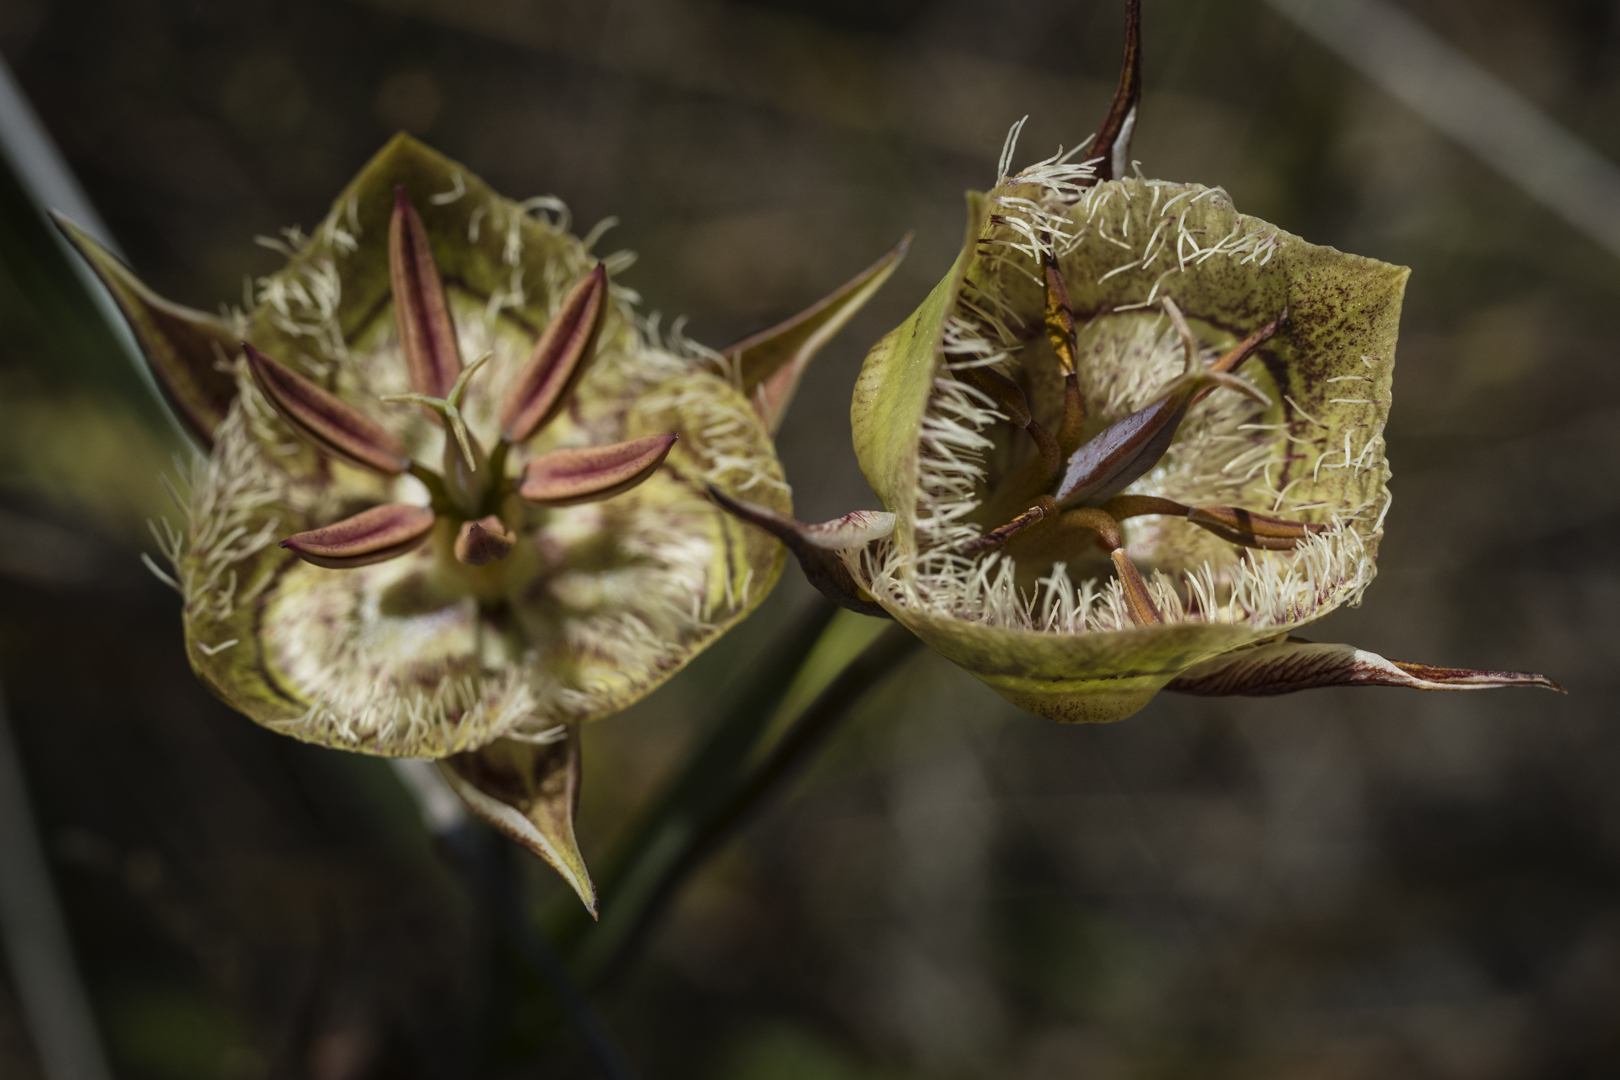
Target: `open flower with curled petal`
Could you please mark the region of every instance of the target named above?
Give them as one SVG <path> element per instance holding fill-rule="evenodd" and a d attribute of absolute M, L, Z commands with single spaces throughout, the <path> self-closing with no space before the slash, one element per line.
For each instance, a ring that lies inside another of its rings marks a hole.
<path fill-rule="evenodd" d="M 1271 694 L 1327 685 L 1400 685 L 1433 690 L 1555 685 L 1542 676 L 1400 664 L 1350 647 L 1304 642 L 1294 632 L 1344 604 L 1357 602 L 1370 580 L 1390 498 L 1384 440 L 1405 269 L 1313 245 L 1238 211 L 1222 189 L 1125 176 L 1140 93 L 1140 13 L 1132 0 L 1123 79 L 1088 161 L 1060 154 L 1009 176 L 1016 126 L 992 191 L 969 194 L 967 239 L 953 268 L 909 319 L 871 349 L 855 391 L 851 417 L 859 463 L 887 510 L 811 527 L 722 491 L 716 501 L 783 538 L 821 589 L 855 609 L 889 615 L 1022 708 L 1061 721 L 1108 721 L 1131 715 L 1163 688 L 1206 694 Z"/>
<path fill-rule="evenodd" d="M 599 260 L 567 228 L 567 211 L 554 199 L 508 202 L 454 163 L 401 135 L 362 171 L 311 236 L 289 235 L 287 268 L 258 282 L 256 307 L 245 315 L 217 319 L 162 300 L 69 223 L 62 225 L 118 299 L 168 400 L 211 451 L 191 473 L 186 528 L 161 536 L 181 595 L 187 648 L 195 671 L 222 699 L 260 723 L 303 740 L 370 754 L 438 759 L 448 781 L 475 812 L 551 861 L 594 910 L 594 892 L 573 837 L 573 811 L 579 783 L 579 725 L 623 708 L 659 685 L 759 602 L 781 569 L 778 546 L 714 507 L 706 485 L 786 512 L 790 504 L 770 434 L 810 356 L 889 275 L 898 251 L 804 314 L 719 354 L 635 319 L 632 294 L 610 280 L 623 256 Z"/>

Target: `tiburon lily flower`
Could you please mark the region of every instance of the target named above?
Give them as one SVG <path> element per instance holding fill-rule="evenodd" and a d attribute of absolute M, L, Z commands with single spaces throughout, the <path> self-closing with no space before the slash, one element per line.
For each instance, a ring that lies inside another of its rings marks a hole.
<path fill-rule="evenodd" d="M 954 267 L 915 313 L 870 351 L 852 402 L 855 451 L 885 509 L 811 527 L 721 491 L 718 501 L 784 539 L 821 589 L 854 609 L 889 615 L 1016 704 L 1053 720 L 1108 721 L 1131 715 L 1163 688 L 1206 694 L 1271 694 L 1328 685 L 1399 685 L 1433 690 L 1556 685 L 1539 675 L 1447 669 L 1393 662 L 1351 647 L 1304 642 L 1294 632 L 1342 605 L 1356 603 L 1374 576 L 1374 560 L 1390 500 L 1384 438 L 1406 269 L 1311 244 L 1237 211 L 1224 190 L 1126 175 L 1140 92 L 1140 15 L 1132 2 L 1122 84 L 1085 161 L 1062 153 L 1009 176 L 1018 127 L 1010 134 L 994 189 L 969 195 L 967 237 Z"/>
<path fill-rule="evenodd" d="M 258 283 L 253 311 L 219 319 L 163 301 L 69 223 L 62 224 L 118 299 L 168 399 L 211 452 L 191 473 L 186 528 L 160 535 L 182 598 L 187 651 L 198 675 L 226 702 L 272 729 L 322 745 L 375 754 L 439 759 L 446 778 L 474 811 L 554 863 L 594 911 L 594 893 L 573 836 L 581 724 L 623 708 L 658 686 L 758 602 L 781 571 L 779 546 L 716 508 L 703 492 L 709 486 L 787 513 L 790 503 L 770 435 L 811 355 L 891 273 L 898 250 L 805 314 L 723 352 L 708 351 L 633 315 L 633 295 L 610 280 L 623 255 L 600 261 L 590 253 L 602 226 L 582 241 L 569 234 L 567 210 L 553 198 L 511 203 L 456 165 L 402 135 L 366 166 L 311 236 L 288 235 L 288 267 Z"/>

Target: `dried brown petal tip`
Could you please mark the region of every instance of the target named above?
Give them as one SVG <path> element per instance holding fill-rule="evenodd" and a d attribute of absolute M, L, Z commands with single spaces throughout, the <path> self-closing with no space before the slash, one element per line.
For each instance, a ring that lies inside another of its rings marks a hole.
<path fill-rule="evenodd" d="M 608 280 L 604 266 L 600 263 L 573 288 L 545 329 L 514 384 L 503 408 L 501 423 L 503 438 L 512 443 L 524 442 L 556 414 L 594 356 L 597 340 L 605 319 L 608 295 Z"/>
<path fill-rule="evenodd" d="M 537 505 L 560 506 L 605 499 L 624 492 L 646 480 L 661 464 L 677 440 L 677 434 L 653 435 L 606 446 L 555 450 L 532 459 L 525 468 L 518 490 L 520 497 Z"/>
<path fill-rule="evenodd" d="M 411 383 L 416 392 L 436 397 L 446 397 L 463 367 L 447 300 L 425 227 L 402 187 L 396 187 L 394 208 L 389 231 L 389 267 L 396 316 Z"/>
<path fill-rule="evenodd" d="M 794 554 L 810 583 L 830 599 L 851 611 L 883 618 L 891 617 L 856 581 L 838 552 L 863 547 L 872 541 L 889 536 L 894 528 L 894 515 L 888 512 L 858 511 L 818 525 L 805 524 L 792 517 L 748 501 L 734 498 L 711 484 L 707 488 L 710 497 L 729 513 L 772 534 Z"/>
<path fill-rule="evenodd" d="M 1129 165 L 1129 152 L 1142 90 L 1141 0 L 1127 0 L 1126 41 L 1119 84 L 1107 114 L 1093 141 L 1091 153 L 1101 157 L 1096 174 L 1100 180 L 1121 179 Z"/>
<path fill-rule="evenodd" d="M 242 343 L 252 380 L 269 402 L 300 436 L 321 451 L 354 465 L 388 475 L 401 475 L 410 465 L 410 460 L 400 442 L 373 420 L 335 395 L 289 369 L 249 344 Z"/>
<path fill-rule="evenodd" d="M 412 551 L 426 538 L 434 523 L 435 515 L 430 509 L 406 504 L 388 504 L 372 508 L 329 526 L 300 533 L 281 541 L 279 546 L 291 550 L 306 562 L 331 569 L 348 569 L 389 560 Z"/>
<path fill-rule="evenodd" d="M 171 407 L 205 445 L 212 445 L 214 430 L 226 415 L 238 388 L 225 362 L 235 354 L 237 342 L 223 319 L 169 302 L 151 291 L 120 261 L 63 214 L 52 212 L 52 219 L 103 282 L 127 320 L 151 372 Z"/>
<path fill-rule="evenodd" d="M 496 515 L 489 515 L 477 521 L 464 522 L 459 531 L 454 547 L 454 554 L 458 561 L 470 566 L 481 566 L 496 562 L 505 557 L 515 545 L 516 537 Z"/>
<path fill-rule="evenodd" d="M 908 233 L 894 249 L 828 296 L 781 323 L 746 338 L 721 351 L 734 369 L 742 387 L 769 431 L 774 434 L 785 415 L 805 369 L 818 352 L 845 325 L 890 277 L 908 250 L 913 236 Z"/>
<path fill-rule="evenodd" d="M 1450 668 L 1391 661 L 1379 655 L 1344 644 L 1317 643 L 1294 637 L 1223 655 L 1188 669 L 1167 685 L 1170 690 L 1204 696 L 1272 696 L 1309 689 L 1344 686 L 1393 686 L 1436 691 L 1451 691 L 1523 687 L 1547 689 L 1563 693 L 1565 688 L 1545 676 L 1533 673 Z"/>

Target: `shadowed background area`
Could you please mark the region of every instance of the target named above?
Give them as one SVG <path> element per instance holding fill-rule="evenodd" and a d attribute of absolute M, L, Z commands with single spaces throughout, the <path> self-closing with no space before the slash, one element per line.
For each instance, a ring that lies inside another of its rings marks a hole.
<path fill-rule="evenodd" d="M 919 654 L 853 712 L 812 766 L 691 880 L 630 968 L 595 998 L 641 1075 L 664 1078 L 1466 1078 L 1597 1077 L 1620 1069 L 1620 567 L 1620 375 L 1615 334 L 1620 258 L 1482 163 L 1287 18 L 1258 0 L 1146 0 L 1146 90 L 1133 153 L 1149 176 L 1224 185 L 1240 209 L 1319 243 L 1411 266 L 1389 439 L 1395 497 L 1376 581 L 1362 608 L 1333 615 L 1314 635 L 1418 662 L 1546 671 L 1572 693 L 1429 694 L 1351 689 L 1264 700 L 1161 698 L 1118 726 L 1065 728 L 1022 714 L 933 654 Z M 511 196 L 558 195 L 583 231 L 610 214 L 622 220 L 600 247 L 640 253 L 623 280 L 700 342 L 719 347 L 804 307 L 916 229 L 908 261 L 810 371 L 778 442 L 804 520 L 874 505 L 849 448 L 848 395 L 866 347 L 910 312 L 957 253 L 965 189 L 989 185 L 1008 125 L 1028 113 L 1019 165 L 1090 134 L 1113 91 L 1124 21 L 1117 0 L 756 0 L 353 0 L 4 0 L 0 51 L 137 271 L 166 297 L 211 310 L 282 260 L 254 238 L 317 221 L 344 183 L 394 130 L 416 133 Z M 576 1039 L 541 1022 L 545 996 L 438 860 L 406 794 L 382 762 L 317 750 L 264 732 L 214 701 L 186 669 L 175 597 L 139 565 L 176 438 L 105 331 L 13 177 L 0 175 L 0 680 L 42 839 L 113 1073 L 135 1080 L 597 1076 Z M 1610 162 L 1620 160 L 1620 6 L 1606 0 L 1405 0 L 1398 6 Z M 716 704 L 811 593 L 792 566 L 759 614 L 645 702 L 587 731 L 582 846 L 599 857 L 717 712 Z M 15 990 L 0 979 L 0 1076 L 44 1078 Z M 539 915 L 571 902 L 556 875 L 524 855 L 516 865 Z"/>

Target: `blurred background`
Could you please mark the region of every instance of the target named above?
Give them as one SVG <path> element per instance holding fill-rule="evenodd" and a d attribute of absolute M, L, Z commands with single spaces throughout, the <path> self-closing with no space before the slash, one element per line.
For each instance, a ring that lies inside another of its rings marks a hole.
<path fill-rule="evenodd" d="M 1505 125 L 1492 166 L 1447 135 L 1445 118 L 1480 102 L 1437 77 L 1417 110 L 1376 69 L 1388 46 L 1318 31 L 1285 0 L 1147 0 L 1146 89 L 1134 150 L 1148 176 L 1224 185 L 1239 207 L 1313 241 L 1411 266 L 1389 439 L 1396 496 L 1376 582 L 1362 608 L 1335 614 L 1313 633 L 1411 661 L 1547 671 L 1571 694 L 1333 691 L 1273 700 L 1161 698 L 1123 724 L 1067 728 L 1026 716 L 932 654 L 918 655 L 852 713 L 814 763 L 688 883 L 633 965 L 593 999 L 641 1076 L 880 1080 L 907 1078 L 1592 1078 L 1620 1074 L 1620 576 L 1614 530 L 1620 523 L 1620 248 L 1580 179 L 1545 168 L 1534 199 L 1513 166 L 1546 164 Z M 779 441 L 802 519 L 873 505 L 849 447 L 848 395 L 866 347 L 912 309 L 955 257 L 965 189 L 989 185 L 1008 125 L 1028 113 L 1018 164 L 1089 135 L 1112 92 L 1124 28 L 1120 0 L 580 0 L 0 0 L 0 52 L 138 273 L 170 299 L 211 310 L 281 261 L 254 238 L 318 220 L 339 188 L 395 129 L 419 135 L 511 196 L 560 195 L 582 227 L 617 214 L 608 243 L 641 253 L 624 280 L 701 342 L 720 347 L 819 298 L 915 228 L 909 260 L 810 373 Z M 211 699 L 186 668 L 175 596 L 140 566 L 176 440 L 11 174 L 0 175 L 0 686 L 47 862 L 112 1074 L 131 1080 L 599 1076 L 566 1029 L 543 1041 L 544 991 L 511 960 L 435 853 L 409 798 L 383 762 L 318 750 L 266 733 Z M 1620 162 L 1620 6 L 1608 0 L 1400 0 L 1395 6 L 1474 66 L 1601 157 Z M 581 844 L 598 860 L 716 714 L 715 704 L 812 594 L 793 567 L 757 617 L 636 708 L 588 730 Z M 0 975 L 0 1077 L 48 1080 L 18 989 Z M 538 916 L 574 903 L 554 874 L 527 856 L 517 863 Z"/>

